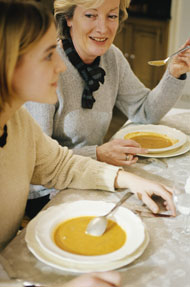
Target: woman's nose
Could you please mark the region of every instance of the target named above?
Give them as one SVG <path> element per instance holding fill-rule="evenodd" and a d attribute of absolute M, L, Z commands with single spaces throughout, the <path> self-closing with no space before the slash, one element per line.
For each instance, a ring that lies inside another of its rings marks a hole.
<path fill-rule="evenodd" d="M 97 26 L 96 27 L 98 32 L 101 32 L 103 35 L 107 30 L 107 22 L 105 18 L 106 17 L 101 17 L 97 19 Z"/>

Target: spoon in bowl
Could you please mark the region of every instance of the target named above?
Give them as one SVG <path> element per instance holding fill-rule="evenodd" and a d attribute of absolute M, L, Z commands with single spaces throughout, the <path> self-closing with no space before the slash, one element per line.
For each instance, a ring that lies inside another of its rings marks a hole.
<path fill-rule="evenodd" d="M 127 192 L 120 200 L 120 201 L 116 203 L 114 207 L 106 214 L 103 216 L 96 217 L 91 220 L 88 225 L 85 232 L 87 234 L 95 236 L 101 236 L 105 231 L 106 230 L 108 221 L 107 218 L 109 216 L 123 203 L 130 197 L 134 194 L 131 192 Z"/>
<path fill-rule="evenodd" d="M 169 60 L 169 59 L 175 55 L 188 49 L 190 49 L 190 46 L 189 45 L 179 50 L 168 57 L 166 59 L 162 60 L 149 61 L 148 64 L 154 66 L 162 66 L 166 64 Z"/>

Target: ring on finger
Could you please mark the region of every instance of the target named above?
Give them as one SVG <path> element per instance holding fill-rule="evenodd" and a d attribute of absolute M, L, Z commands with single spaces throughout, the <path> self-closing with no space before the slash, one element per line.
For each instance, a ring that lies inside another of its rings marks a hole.
<path fill-rule="evenodd" d="M 126 161 L 129 161 L 131 159 L 131 155 L 129 154 L 127 154 L 126 157 Z"/>

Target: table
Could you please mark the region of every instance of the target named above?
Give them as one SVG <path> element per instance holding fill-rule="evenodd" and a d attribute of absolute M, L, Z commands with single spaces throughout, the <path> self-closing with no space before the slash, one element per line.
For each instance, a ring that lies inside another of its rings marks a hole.
<path fill-rule="evenodd" d="M 122 287 L 140 287 L 144 286 L 149 287 L 177 287 L 181 286 L 186 287 L 190 287 L 190 241 L 183 244 L 183 235 L 177 231 L 177 227 L 182 224 L 182 216 L 178 214 L 177 218 L 163 218 L 143 217 L 142 219 L 146 225 L 150 236 L 150 242 L 143 255 L 132 263 L 118 270 L 122 277 Z M 56 270 L 38 261 L 29 251 L 26 246 L 24 239 L 25 231 L 21 231 L 13 240 L 2 252 L 0 258 L 0 279 L 17 276 L 16 277 L 38 281 L 43 283 L 58 282 L 56 283 L 65 282 L 76 276 L 76 273 L 70 273 Z M 190 171 L 190 152 L 176 157 L 164 159 L 168 165 L 168 169 L 152 164 L 148 164 L 138 163 L 127 169 L 147 178 L 156 180 L 171 185 L 173 178 L 180 174 L 180 180 L 183 180 Z M 96 191 L 67 189 L 60 192 L 49 202 L 46 208 L 50 206 L 65 202 L 70 202 L 81 199 L 96 200 L 104 200 L 108 202 L 116 202 L 122 195 L 122 193 L 113 193 Z M 161 120 L 160 124 L 178 128 L 190 136 L 190 110 L 173 109 Z M 133 208 L 137 205 L 143 205 L 134 196 L 125 203 L 125 207 Z"/>

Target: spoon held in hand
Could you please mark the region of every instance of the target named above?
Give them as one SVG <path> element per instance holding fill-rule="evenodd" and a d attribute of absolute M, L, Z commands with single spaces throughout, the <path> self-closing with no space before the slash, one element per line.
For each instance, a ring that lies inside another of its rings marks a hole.
<path fill-rule="evenodd" d="M 154 66 L 162 66 L 166 64 L 170 58 L 179 53 L 184 51 L 188 49 L 190 49 L 190 46 L 187 46 L 183 48 L 174 53 L 167 58 L 163 60 L 159 60 L 149 61 L 148 64 Z"/>

